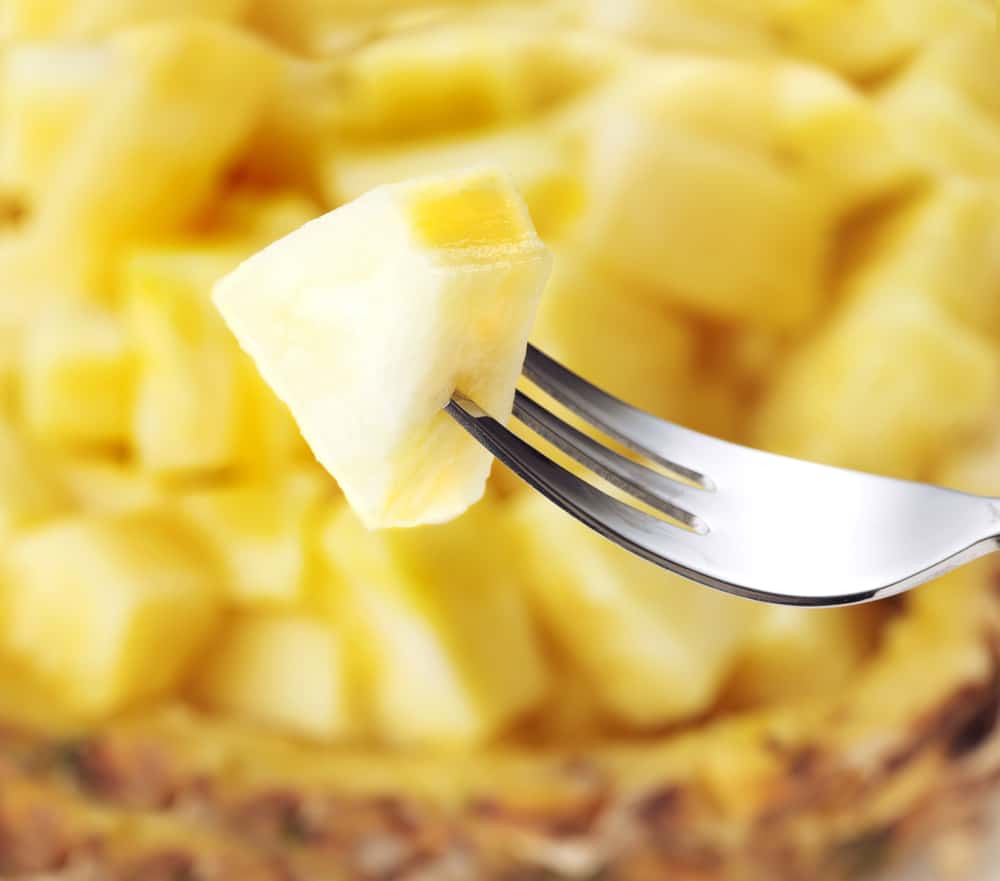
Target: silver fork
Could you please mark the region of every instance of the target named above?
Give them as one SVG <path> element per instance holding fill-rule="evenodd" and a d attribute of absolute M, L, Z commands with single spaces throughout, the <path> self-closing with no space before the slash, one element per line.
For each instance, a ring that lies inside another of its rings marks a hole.
<path fill-rule="evenodd" d="M 528 380 L 597 429 L 660 466 L 667 475 L 625 458 L 562 420 L 518 390 L 513 416 L 600 476 L 665 515 L 662 520 L 606 494 L 550 460 L 467 399 L 457 396 L 446 407 L 452 416 L 487 449 L 558 506 L 610 540 L 653 563 L 713 588 L 759 601 L 802 606 L 831 606 L 865 602 L 896 594 L 1000 548 L 1000 501 L 926 485 L 809 463 L 733 444 L 660 420 L 600 390 L 530 345 L 522 371 Z"/>

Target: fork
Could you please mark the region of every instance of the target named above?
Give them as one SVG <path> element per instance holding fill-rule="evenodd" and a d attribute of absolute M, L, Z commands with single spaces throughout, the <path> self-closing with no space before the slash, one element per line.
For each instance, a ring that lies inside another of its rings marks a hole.
<path fill-rule="evenodd" d="M 455 394 L 446 409 L 479 443 L 555 504 L 603 536 L 648 561 L 704 585 L 753 600 L 797 606 L 835 606 L 866 602 L 899 593 L 1000 548 L 1000 501 L 938 487 L 805 462 L 723 441 L 653 417 L 592 385 L 529 344 L 522 373 L 533 384 L 595 428 L 660 467 L 659 471 L 619 454 L 553 414 L 520 390 L 515 393 L 513 417 L 599 476 L 665 516 L 655 516 L 607 494 L 552 461 L 470 400 Z"/>

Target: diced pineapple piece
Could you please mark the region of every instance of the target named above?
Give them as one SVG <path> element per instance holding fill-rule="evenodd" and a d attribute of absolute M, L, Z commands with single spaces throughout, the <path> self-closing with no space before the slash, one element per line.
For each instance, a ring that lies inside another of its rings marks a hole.
<path fill-rule="evenodd" d="M 198 675 L 195 687 L 197 694 L 211 708 L 273 727 L 283 732 L 321 740 L 337 739 L 354 732 L 357 725 L 341 643 L 329 622 L 302 614 L 252 615 L 237 618 L 230 626 Z"/>
<path fill-rule="evenodd" d="M 950 175 L 959 168 L 965 174 L 994 178 L 1000 175 L 1000 57 L 995 20 L 983 9 L 980 19 L 963 23 L 961 27 L 941 28 L 928 43 L 914 64 L 885 90 L 881 100 L 887 116 L 915 157 L 932 170 Z"/>
<path fill-rule="evenodd" d="M 922 78 L 904 76 L 883 95 L 882 103 L 888 118 L 902 134 L 914 157 L 932 171 L 948 175 L 956 169 L 962 169 L 964 173 L 990 178 L 1000 174 L 1000 125 L 980 110 L 969 97 L 950 84 Z"/>
<path fill-rule="evenodd" d="M 369 527 L 444 521 L 458 515 L 482 495 L 491 459 L 442 409 L 457 390 L 500 419 L 508 418 L 530 327 L 550 263 L 525 207 L 505 176 L 494 171 L 475 171 L 383 187 L 305 227 L 253 257 L 216 287 L 215 302 L 267 381 L 289 405 L 319 460 L 334 474 L 354 508 Z"/>
<path fill-rule="evenodd" d="M 13 417 L 14 408 L 16 382 L 18 346 L 19 340 L 11 329 L 0 324 L 0 419 Z"/>
<path fill-rule="evenodd" d="M 334 487 L 319 469 L 288 474 L 279 482 L 258 481 L 216 486 L 187 493 L 178 499 L 178 507 L 187 523 L 198 528 L 215 551 L 227 580 L 229 602 L 241 606 L 271 606 L 292 604 L 301 599 L 306 585 L 309 562 L 308 528 L 318 515 L 320 502 Z"/>
<path fill-rule="evenodd" d="M 752 66 L 686 59 L 633 73 L 621 91 L 596 118 L 586 178 L 588 209 L 581 234 L 620 277 L 659 293 L 666 300 L 713 317 L 775 327 L 793 327 L 811 318 L 822 298 L 822 274 L 827 245 L 829 205 L 804 174 L 783 165 L 774 155 L 777 135 L 773 77 L 758 74 Z"/>
<path fill-rule="evenodd" d="M 777 136 L 781 151 L 809 180 L 813 187 L 839 209 L 847 211 L 897 190 L 917 178 L 917 168 L 875 101 L 824 70 L 797 64 L 783 64 L 775 75 L 775 89 Z"/>
<path fill-rule="evenodd" d="M 973 0 L 972 4 L 978 11 L 978 15 L 971 12 L 961 26 L 946 30 L 927 42 L 912 70 L 921 76 L 949 83 L 971 99 L 976 106 L 1000 124 L 1000 64 L 996 18 L 984 5 L 978 7 Z"/>
<path fill-rule="evenodd" d="M 472 5 L 483 0 L 256 0 L 251 7 L 250 23 L 273 39 L 306 54 L 323 55 L 362 44 L 373 34 L 382 34 L 393 29 L 397 16 L 408 22 L 415 14 L 420 22 L 449 8 Z"/>
<path fill-rule="evenodd" d="M 707 590 L 629 554 L 566 515 L 538 494 L 519 496 L 513 516 L 518 527 L 531 594 L 544 618 L 545 626 L 569 662 L 585 676 L 605 712 L 622 723 L 641 727 L 654 726 L 687 718 L 712 706 L 748 634 L 756 609 L 751 603 Z"/>
<path fill-rule="evenodd" d="M 830 609 L 815 609 L 784 606 L 766 606 L 761 608 L 736 667 L 736 673 L 728 694 L 739 705 L 757 705 L 827 694 L 848 684 L 854 671 L 874 647 L 879 616 L 875 607 L 857 607 Z"/>
<path fill-rule="evenodd" d="M 937 0 L 904 0 L 905 6 L 893 0 L 857 0 L 847 3 L 836 0 L 766 0 L 772 11 L 772 26 L 781 34 L 781 41 L 788 52 L 816 60 L 856 78 L 871 77 L 887 70 L 900 61 L 917 46 L 922 36 L 916 25 L 916 8 Z"/>
<path fill-rule="evenodd" d="M 104 264 L 117 248 L 140 237 L 171 230 L 197 210 L 258 121 L 280 70 L 280 58 L 268 47 L 234 29 L 210 23 L 167 22 L 125 32 L 111 40 L 118 60 L 115 74 L 97 97 L 96 111 L 70 145 L 48 183 L 34 219 L 33 231 L 39 240 L 60 250 L 62 260 L 71 266 L 80 265 L 92 283 L 102 279 Z"/>
<path fill-rule="evenodd" d="M 579 165 L 572 140 L 553 125 L 537 124 L 457 138 L 436 139 L 425 142 L 335 152 L 330 163 L 326 190 L 331 201 L 339 203 L 355 199 L 379 185 L 394 183 L 425 174 L 456 172 L 485 163 L 507 171 L 524 197 L 539 235 L 548 241 L 562 233 L 581 212 L 584 199 Z"/>
<path fill-rule="evenodd" d="M 806 344 L 783 368 L 756 417 L 753 440 L 762 447 L 802 458 L 905 478 L 921 478 L 956 436 L 980 424 L 995 407 L 1000 387 L 997 356 L 992 345 L 952 317 L 943 306 L 911 289 L 886 290 L 845 304 L 843 311 L 826 325 L 818 337 Z"/>
<path fill-rule="evenodd" d="M 536 345 L 590 381 L 634 405 L 665 419 L 681 419 L 694 381 L 696 340 L 692 329 L 660 303 L 656 296 L 607 276 L 592 259 L 573 251 L 560 251 L 530 338 Z"/>
<path fill-rule="evenodd" d="M 326 589 L 331 612 L 349 629 L 375 728 L 382 738 L 400 743 L 464 744 L 485 740 L 539 702 L 546 690 L 547 672 L 521 595 L 509 575 L 509 544 L 497 505 L 487 499 L 454 523 L 414 530 L 367 531 L 349 509 L 334 512 L 323 531 L 322 546 L 335 576 Z"/>
<path fill-rule="evenodd" d="M 250 190 L 237 190 L 222 201 L 212 218 L 213 231 L 223 237 L 232 237 L 240 241 L 263 246 L 283 237 L 323 213 L 319 205 L 309 197 L 293 190 L 262 191 Z"/>
<path fill-rule="evenodd" d="M 266 34 L 269 38 L 303 52 L 313 52 L 316 48 L 316 31 L 342 23 L 347 24 L 358 19 L 367 24 L 389 11 L 398 8 L 404 0 L 298 0 L 258 0 L 251 7 L 250 24 Z"/>
<path fill-rule="evenodd" d="M 6 588 L 4 596 L 5 643 L 51 686 L 54 693 L 77 711 L 100 718 L 140 699 L 164 693 L 174 686 L 214 631 L 219 609 L 219 595 L 211 565 L 193 538 L 172 521 L 154 513 L 116 517 L 70 519 L 42 527 L 12 541 L 5 559 Z"/>
<path fill-rule="evenodd" d="M 117 315 L 99 310 L 78 308 L 63 310 L 51 310 L 40 316 L 26 334 L 21 355 L 20 405 L 24 423 L 32 434 L 47 441 L 65 445 L 120 446 L 126 442 L 131 414 L 133 383 L 132 358 L 126 333 Z"/>
<path fill-rule="evenodd" d="M 210 300 L 211 285 L 239 262 L 241 252 L 223 247 L 180 247 L 135 252 L 124 267 L 123 286 L 127 321 L 139 368 L 132 431 L 135 450 L 144 467 L 159 471 L 216 470 L 236 462 L 241 439 L 243 373 L 237 348 Z"/>
<path fill-rule="evenodd" d="M 585 34 L 574 34 L 548 28 L 518 26 L 513 22 L 495 21 L 489 24 L 448 24 L 431 28 L 404 30 L 355 51 L 345 59 L 339 78 L 342 88 L 338 103 L 340 116 L 337 127 L 342 137 L 356 141 L 392 141 L 484 127 L 520 118 L 553 105 L 583 91 L 614 69 L 622 52 L 611 43 Z"/>
<path fill-rule="evenodd" d="M 204 18 L 236 21 L 250 5 L 250 0 L 6 0 L 0 11 L 0 37 L 19 40 L 58 37 L 80 38 L 106 35 L 125 26 L 162 18 Z"/>
<path fill-rule="evenodd" d="M 270 187 L 294 187 L 314 192 L 321 188 L 325 161 L 332 145 L 337 143 L 342 104 L 342 85 L 337 77 L 342 61 L 314 61 L 290 57 L 283 66 L 273 99 L 268 103 L 262 120 L 241 160 L 240 175 L 247 180 Z"/>
<path fill-rule="evenodd" d="M 70 458 L 60 462 L 59 474 L 77 506 L 87 513 L 102 515 L 107 514 L 111 515 L 147 511 L 162 505 L 166 494 L 153 475 L 132 465 L 109 459 Z"/>
<path fill-rule="evenodd" d="M 307 447 L 287 408 L 263 382 L 250 360 L 239 348 L 211 302 L 211 286 L 239 263 L 253 245 L 253 239 L 195 243 L 133 251 L 122 272 L 126 317 L 139 371 L 131 436 L 142 465 L 160 472 L 211 471 L 229 467 L 257 470 L 308 456 Z"/>
<path fill-rule="evenodd" d="M 859 80 L 876 77 L 902 61 L 924 42 L 975 16 L 975 0 L 767 0 L 589 0 L 587 18 L 592 25 L 662 49 L 703 50 L 720 53 L 757 56 L 780 53 L 789 56 L 806 58 Z"/>
<path fill-rule="evenodd" d="M 641 0 L 587 0 L 585 16 L 589 25 L 659 48 L 722 51 L 728 53 L 759 53 L 772 51 L 774 41 L 768 30 L 768 3 L 759 0 Z"/>
<path fill-rule="evenodd" d="M 863 296 L 865 292 L 904 290 L 917 292 L 938 302 L 970 328 L 1000 337 L 1000 186 L 957 178 L 940 181 L 926 196 L 902 211 L 851 286 Z"/>
<path fill-rule="evenodd" d="M 12 424 L 0 413 L 0 539 L 6 541 L 14 531 L 35 525 L 47 519 L 58 516 L 70 510 L 73 501 L 50 464 L 43 459 L 42 455 L 23 439 Z"/>
<path fill-rule="evenodd" d="M 48 44 L 15 45 L 5 54 L 0 96 L 0 186 L 22 199 L 33 200 L 42 193 L 66 151 L 95 109 L 96 99 L 115 69 L 115 54 L 107 46 Z"/>
<path fill-rule="evenodd" d="M 238 449 L 237 465 L 244 471 L 258 471 L 269 472 L 285 463 L 294 462 L 316 462 L 289 409 L 264 382 L 250 358 L 240 350 L 239 355 L 242 381 L 246 403 L 243 410 L 243 419 L 239 433 L 242 440 Z"/>
<path fill-rule="evenodd" d="M 15 418 L 17 381 L 23 337 L 38 313 L 38 308 L 45 309 L 48 305 L 48 298 L 37 296 L 38 292 L 31 287 L 30 276 L 33 260 L 24 265 L 23 244 L 19 236 L 0 236 L 0 344 L 0 419 Z"/>
<path fill-rule="evenodd" d="M 54 32 L 65 18 L 73 0 L 7 0 L 0 8 L 0 36 L 6 40 L 39 38 L 49 35 Z"/>
<path fill-rule="evenodd" d="M 933 475 L 933 482 L 964 492 L 1000 498 L 1000 423 L 995 419 L 966 444 L 957 447 L 940 463 Z"/>
<path fill-rule="evenodd" d="M 4 652 L 0 657 L 0 713 L 11 728 L 67 739 L 80 735 L 81 725 L 87 722 L 51 694 L 44 683 L 19 661 Z"/>

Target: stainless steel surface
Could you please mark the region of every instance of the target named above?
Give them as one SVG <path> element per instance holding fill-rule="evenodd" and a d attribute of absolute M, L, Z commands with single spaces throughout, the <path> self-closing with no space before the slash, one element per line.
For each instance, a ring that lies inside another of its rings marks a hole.
<path fill-rule="evenodd" d="M 664 514 L 663 520 L 613 498 L 550 460 L 468 400 L 456 396 L 447 407 L 452 416 L 498 458 L 557 505 L 605 537 L 653 563 L 708 586 L 755 600 L 793 605 L 830 606 L 863 602 L 899 593 L 1000 547 L 1000 501 L 920 484 L 808 463 L 735 445 L 658 419 L 606 394 L 529 345 L 523 373 L 531 382 L 596 428 L 659 465 L 667 474 L 639 465 L 596 442 L 519 392 L 513 415 L 604 478 Z"/>

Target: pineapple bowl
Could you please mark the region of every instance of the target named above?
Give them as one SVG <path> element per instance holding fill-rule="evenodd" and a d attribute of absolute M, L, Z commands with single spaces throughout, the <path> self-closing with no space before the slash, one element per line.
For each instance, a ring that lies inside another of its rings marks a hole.
<path fill-rule="evenodd" d="M 0 876 L 50 881 L 485 881 L 843 881 L 872 876 L 927 842 L 955 869 L 1000 775 L 1000 589 L 988 559 L 896 600 L 828 611 L 762 607 L 688 584 L 603 542 L 493 465 L 466 448 L 426 404 L 406 416 L 430 426 L 409 435 L 396 407 L 441 378 L 406 371 L 420 361 L 477 375 L 502 410 L 521 335 L 541 294 L 532 341 L 588 378 L 657 415 L 738 442 L 818 461 L 1000 496 L 1000 35 L 987 0 L 0 0 Z M 396 247 L 385 277 L 420 290 L 426 308 L 397 313 L 361 284 L 336 321 L 293 330 L 332 347 L 313 361 L 254 351 L 270 382 L 292 367 L 305 429 L 344 441 L 315 451 L 325 461 L 363 466 L 363 480 L 336 485 L 223 320 L 211 291 L 227 275 L 256 297 L 255 331 L 285 346 L 291 337 L 266 304 L 284 283 L 331 271 L 344 278 Z M 425 275 L 419 247 L 507 255 L 489 284 L 525 290 L 515 309 L 465 313 L 460 272 Z M 410 217 L 419 236 L 402 236 L 396 198 L 409 178 L 451 179 L 499 168 L 504 187 L 475 184 L 496 222 L 469 241 L 464 202 L 424 192 Z M 369 348 L 383 357 L 387 407 L 364 412 L 362 436 L 323 397 L 372 398 L 341 365 Z M 360 197 L 342 253 L 325 253 L 297 236 L 244 261 L 313 219 Z M 433 359 L 472 325 L 483 347 Z M 451 522 L 369 532 L 367 526 L 447 519 L 483 497 Z"/>

